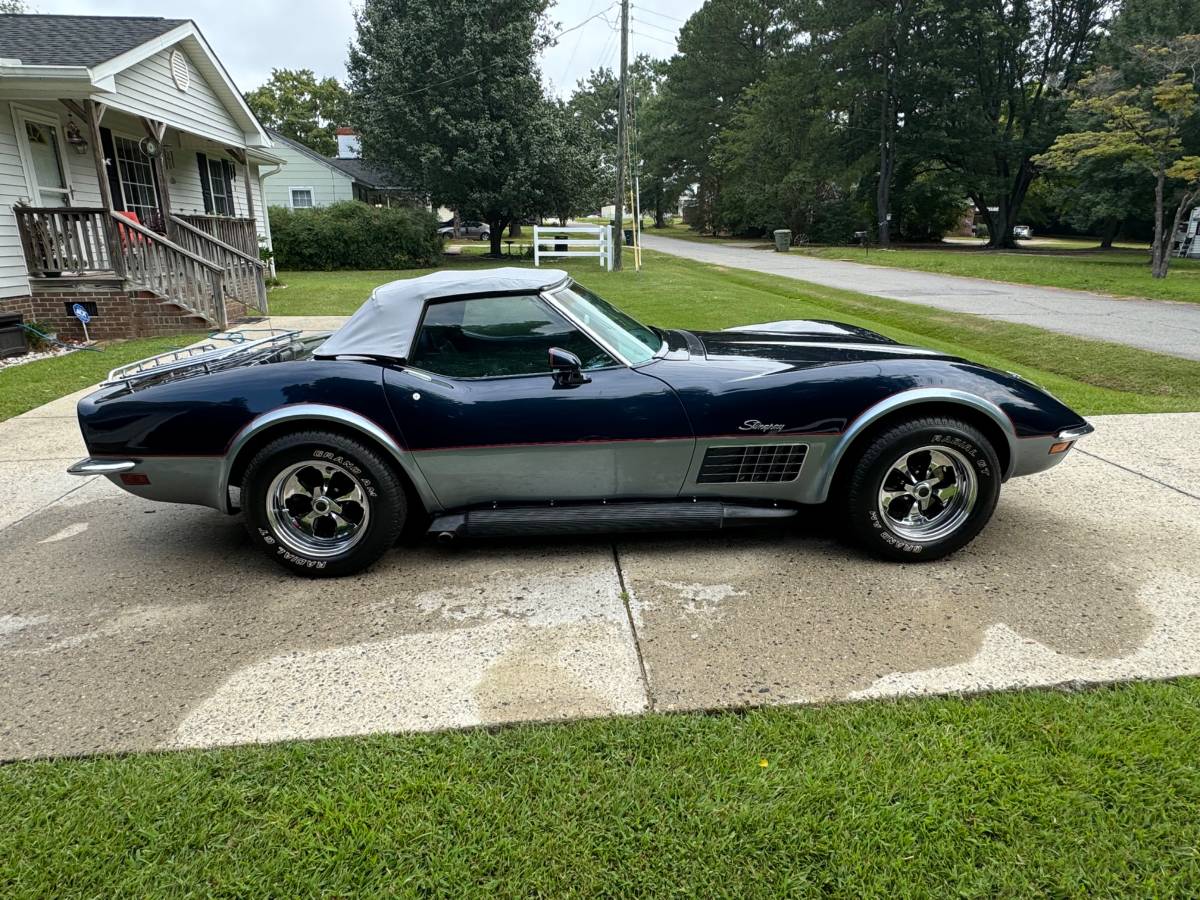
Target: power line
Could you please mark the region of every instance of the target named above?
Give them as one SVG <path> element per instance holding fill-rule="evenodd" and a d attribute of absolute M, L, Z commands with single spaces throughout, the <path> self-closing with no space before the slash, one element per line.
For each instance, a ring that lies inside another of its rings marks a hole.
<path fill-rule="evenodd" d="M 631 22 L 636 22 L 641 25 L 656 29 L 672 36 L 673 37 L 678 34 L 678 29 L 672 29 L 663 27 L 651 22 L 631 17 Z"/>
<path fill-rule="evenodd" d="M 412 96 L 455 81 L 489 70 L 502 64 L 501 59 L 488 64 L 421 87 L 398 95 L 402 97 Z M 593 20 L 603 16 L 617 4 L 617 0 L 613 1 L 608 7 L 559 33 L 557 37 L 561 37 L 579 29 Z"/>
<path fill-rule="evenodd" d="M 676 49 L 677 46 L 675 41 L 670 41 L 651 35 L 640 32 L 630 32 L 636 36 L 651 40 L 661 43 Z"/>
<path fill-rule="evenodd" d="M 571 68 L 571 64 L 574 58 L 577 54 L 584 35 L 582 31 L 577 37 L 574 47 L 563 68 L 559 81 L 560 83 L 565 82 L 567 75 L 567 71 Z M 587 11 L 589 19 L 584 21 L 590 21 L 591 10 L 597 0 L 590 0 Z"/>
<path fill-rule="evenodd" d="M 603 16 L 618 3 L 614 0 L 610 5 L 573 26 L 559 33 L 556 38 L 560 38 L 582 27 L 595 19 Z"/>
<path fill-rule="evenodd" d="M 687 20 L 676 17 L 653 10 L 639 5 L 639 6 L 634 7 L 634 9 L 668 20 L 680 23 L 686 23 Z"/>

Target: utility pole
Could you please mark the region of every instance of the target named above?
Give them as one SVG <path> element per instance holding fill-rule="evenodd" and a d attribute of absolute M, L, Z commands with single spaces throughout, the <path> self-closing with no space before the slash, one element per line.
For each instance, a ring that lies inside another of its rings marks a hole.
<path fill-rule="evenodd" d="M 620 271 L 622 267 L 622 249 L 624 241 L 623 214 L 627 160 L 626 116 L 627 112 L 627 76 L 629 21 L 629 0 L 621 0 L 621 24 L 620 73 L 618 99 L 618 155 L 614 225 L 613 270 Z"/>

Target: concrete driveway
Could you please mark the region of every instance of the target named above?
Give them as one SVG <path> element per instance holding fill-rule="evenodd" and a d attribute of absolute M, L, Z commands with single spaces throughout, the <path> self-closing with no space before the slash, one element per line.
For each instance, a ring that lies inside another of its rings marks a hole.
<path fill-rule="evenodd" d="M 1120 299 L 1094 293 L 939 274 L 814 257 L 798 253 L 783 254 L 742 245 L 704 243 L 646 234 L 642 238 L 647 248 L 703 262 L 788 277 L 885 298 L 1030 325 L 1057 332 L 1118 343 L 1166 354 L 1200 360 L 1200 303 Z"/>
<path fill-rule="evenodd" d="M 0 424 L 0 573 L 0 758 L 154 749 L 675 710 L 794 703 L 1200 673 L 1200 415 L 1097 417 L 1098 433 L 1055 471 L 1006 485 L 995 519 L 979 540 L 949 560 L 920 566 L 877 563 L 831 540 L 817 517 L 796 528 L 665 538 L 478 543 L 452 549 L 421 544 L 398 548 L 366 575 L 337 581 L 308 581 L 285 574 L 250 546 L 239 521 L 202 508 L 158 505 L 131 497 L 102 479 L 78 480 L 61 471 L 83 454 L 69 398 Z"/>

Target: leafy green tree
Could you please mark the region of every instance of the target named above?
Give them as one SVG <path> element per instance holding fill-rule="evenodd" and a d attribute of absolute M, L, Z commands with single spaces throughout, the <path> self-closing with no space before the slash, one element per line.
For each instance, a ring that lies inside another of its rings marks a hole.
<path fill-rule="evenodd" d="M 679 53 L 668 62 L 661 93 L 664 115 L 655 147 L 662 156 L 676 161 L 676 177 L 685 183 L 696 183 L 700 227 L 714 229 L 720 224 L 724 173 L 719 152 L 720 139 L 730 125 L 747 90 L 762 79 L 770 59 L 790 43 L 779 4 L 762 0 L 710 0 L 681 27 L 678 39 Z"/>
<path fill-rule="evenodd" d="M 535 175 L 535 211 L 541 215 L 552 214 L 564 225 L 573 216 L 592 212 L 604 202 L 611 189 L 611 181 L 602 163 L 601 149 L 594 135 L 579 119 L 579 115 L 569 105 L 557 100 L 546 100 L 544 104 L 544 111 L 529 138 L 534 141 Z"/>
<path fill-rule="evenodd" d="M 1152 83 L 1130 83 L 1130 75 L 1104 66 L 1080 83 L 1072 108 L 1093 120 L 1091 129 L 1061 134 L 1051 149 L 1037 160 L 1048 167 L 1067 171 L 1091 163 L 1136 167 L 1154 184 L 1154 235 L 1151 258 L 1152 277 L 1165 278 L 1169 269 L 1171 243 L 1185 213 L 1200 196 L 1200 156 L 1186 154 L 1182 131 L 1200 112 L 1200 35 L 1187 35 L 1156 46 L 1133 47 L 1130 70 L 1139 73 L 1151 73 Z M 1174 214 L 1170 227 L 1164 221 L 1169 192 L 1174 193 Z"/>
<path fill-rule="evenodd" d="M 271 77 L 266 83 L 245 95 L 246 102 L 264 125 L 327 156 L 335 155 L 337 148 L 335 133 L 338 127 L 348 125 L 350 120 L 350 96 L 336 79 L 329 77 L 318 80 L 312 70 L 273 69 Z"/>
<path fill-rule="evenodd" d="M 429 194 L 435 205 L 442 204 L 489 223 L 492 253 L 499 256 L 504 227 L 536 210 L 537 132 L 545 107 L 535 59 L 551 39 L 544 16 L 548 0 L 510 0 L 504 3 L 481 4 L 464 0 L 366 0 L 356 16 L 356 39 L 350 50 L 348 67 L 353 98 L 352 115 L 367 154 L 401 174 L 413 186 Z"/>
<path fill-rule="evenodd" d="M 657 227 L 664 227 L 666 209 L 677 201 L 685 185 L 677 175 L 678 161 L 673 158 L 662 139 L 667 111 L 660 94 L 664 65 L 640 54 L 629 67 L 629 140 L 634 171 L 639 174 L 641 190 L 639 200 L 641 208 L 652 213 Z M 600 162 L 610 181 L 615 180 L 619 92 L 617 76 L 609 69 L 603 68 L 590 72 L 588 77 L 579 81 L 568 103 L 578 127 L 587 131 L 600 150 Z M 603 197 L 605 203 L 613 198 Z"/>
<path fill-rule="evenodd" d="M 925 153 L 941 162 L 988 222 L 989 247 L 1013 246 L 1012 229 L 1017 224 L 1024 199 L 1038 172 L 1033 157 L 1049 149 L 1064 126 L 1067 93 L 1081 78 L 1108 12 L 1106 0 L 1013 0 L 1001 4 L 990 0 L 942 0 L 923 21 L 928 35 L 927 76 L 924 80 L 924 108 L 913 123 Z"/>
<path fill-rule="evenodd" d="M 926 34 L 922 18 L 938 6 L 919 0 L 841 0 L 835 3 L 811 2 L 801 6 L 794 31 L 812 35 L 809 53 L 822 61 L 826 70 L 836 73 L 836 77 L 818 74 L 826 104 L 843 115 L 847 142 L 844 149 L 847 159 L 874 156 L 875 228 L 879 245 L 888 247 L 892 231 L 892 196 L 903 153 L 901 145 L 907 135 L 903 126 L 920 106 L 923 51 Z"/>

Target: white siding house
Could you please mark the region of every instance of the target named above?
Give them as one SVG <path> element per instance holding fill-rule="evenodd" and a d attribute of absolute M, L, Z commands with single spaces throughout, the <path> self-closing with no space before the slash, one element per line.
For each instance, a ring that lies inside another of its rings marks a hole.
<path fill-rule="evenodd" d="M 286 162 L 282 172 L 265 183 L 266 205 L 291 208 L 323 207 L 335 203 L 354 199 L 354 179 L 315 151 L 274 131 L 268 131 L 274 143 L 274 152 Z"/>
<path fill-rule="evenodd" d="M 56 316 L 63 297 L 76 296 L 98 306 L 98 333 L 107 334 L 105 322 L 131 319 L 112 305 L 155 296 L 178 314 L 179 322 L 161 322 L 162 330 L 186 322 L 225 325 L 228 303 L 265 307 L 260 245 L 271 243 L 262 178 L 285 164 L 193 22 L 141 17 L 0 15 L 0 310 L 19 311 L 42 321 Z M 126 330 L 146 331 L 136 322 Z"/>
<path fill-rule="evenodd" d="M 348 200 L 357 200 L 379 206 L 427 206 L 424 199 L 403 186 L 399 177 L 385 167 L 363 159 L 358 155 L 360 146 L 357 137 L 350 128 L 338 128 L 338 156 L 326 157 L 312 149 L 273 130 L 267 130 L 274 143 L 274 152 L 284 159 L 286 164 L 283 174 L 266 183 L 265 194 L 268 207 L 304 208 L 321 207 Z"/>

